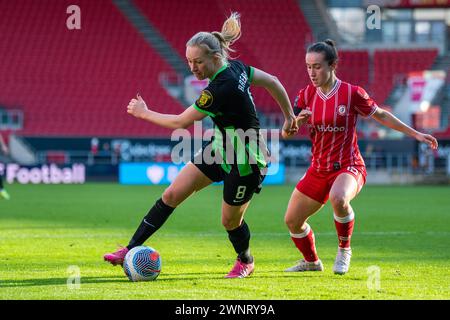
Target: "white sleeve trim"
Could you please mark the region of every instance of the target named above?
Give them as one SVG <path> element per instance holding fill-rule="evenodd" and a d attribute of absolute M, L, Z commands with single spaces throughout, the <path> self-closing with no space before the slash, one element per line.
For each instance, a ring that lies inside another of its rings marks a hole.
<path fill-rule="evenodd" d="M 355 106 L 354 107 L 358 112 L 359 114 L 365 118 L 369 118 L 370 117 L 377 111 L 378 107 L 375 103 L 373 109 L 369 114 L 365 115 L 364 114 L 362 111 Z"/>
<path fill-rule="evenodd" d="M 365 117 L 370 117 L 377 111 L 378 107 L 375 103 L 375 107 L 370 114 L 369 114 Z"/>

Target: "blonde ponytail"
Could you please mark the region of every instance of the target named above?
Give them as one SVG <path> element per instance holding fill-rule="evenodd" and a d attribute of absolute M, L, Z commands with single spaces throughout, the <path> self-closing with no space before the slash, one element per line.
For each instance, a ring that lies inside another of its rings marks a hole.
<path fill-rule="evenodd" d="M 222 46 L 223 55 L 227 58 L 229 57 L 229 52 L 236 52 L 231 47 L 234 43 L 236 41 L 241 37 L 241 33 L 240 14 L 236 12 L 232 12 L 232 13 L 224 23 L 220 34 L 223 39 Z"/>
<path fill-rule="evenodd" d="M 236 40 L 240 39 L 241 33 L 240 14 L 236 12 L 232 12 L 231 14 L 223 24 L 221 32 L 214 31 L 210 33 L 206 32 L 200 32 L 195 35 L 187 42 L 186 46 L 200 46 L 206 49 L 208 54 L 220 54 L 222 58 L 226 60 L 230 57 L 229 52 L 236 52 L 231 47 Z"/>

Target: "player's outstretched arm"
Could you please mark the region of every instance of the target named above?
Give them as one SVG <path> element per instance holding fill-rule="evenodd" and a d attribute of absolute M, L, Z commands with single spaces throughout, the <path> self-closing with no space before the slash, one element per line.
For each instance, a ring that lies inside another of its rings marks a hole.
<path fill-rule="evenodd" d="M 391 113 L 387 111 L 380 108 L 378 108 L 372 116 L 376 121 L 385 126 L 403 133 L 410 136 L 414 138 L 420 142 L 423 142 L 427 144 L 433 149 L 438 149 L 438 143 L 436 138 L 430 135 L 419 132 L 407 125 L 400 120 Z"/>
<path fill-rule="evenodd" d="M 271 95 L 277 102 L 285 118 L 285 120 L 282 131 L 282 136 L 285 138 L 289 137 L 297 133 L 298 129 L 297 123 L 289 98 L 287 93 L 284 87 L 278 79 L 278 78 L 261 70 L 254 68 L 254 73 L 252 81 L 252 85 L 264 87 Z"/>
<path fill-rule="evenodd" d="M 207 115 L 200 112 L 191 106 L 186 109 L 183 113 L 177 115 L 173 114 L 164 114 L 149 110 L 145 102 L 141 96 L 137 93 L 137 97 L 132 99 L 127 107 L 127 112 L 137 118 L 145 120 L 169 129 L 186 128 L 192 125 L 195 121 L 199 121 L 206 117 Z"/>

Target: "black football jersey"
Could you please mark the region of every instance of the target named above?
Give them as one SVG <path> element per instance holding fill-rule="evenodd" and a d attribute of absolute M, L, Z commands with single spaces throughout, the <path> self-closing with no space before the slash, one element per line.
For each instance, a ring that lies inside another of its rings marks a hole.
<path fill-rule="evenodd" d="M 260 126 L 252 95 L 250 91 L 250 85 L 252 80 L 254 69 L 237 60 L 230 61 L 220 69 L 216 73 L 210 80 L 209 85 L 201 92 L 200 96 L 193 105 L 195 109 L 210 116 L 215 124 L 215 133 L 213 139 L 214 149 L 225 154 L 227 142 L 223 137 L 227 137 L 229 144 L 234 145 L 237 159 L 234 159 L 238 165 L 239 171 L 242 175 L 246 175 L 252 172 L 251 166 L 247 163 L 238 160 L 246 156 L 240 154 L 245 151 L 247 157 L 255 159 L 259 168 L 267 167 L 267 160 L 265 154 L 267 154 L 267 148 L 265 142 L 260 133 Z M 244 131 L 245 139 L 235 139 L 236 136 L 241 137 Z M 239 145 L 244 147 L 235 147 Z M 233 133 L 237 134 L 233 137 Z"/>

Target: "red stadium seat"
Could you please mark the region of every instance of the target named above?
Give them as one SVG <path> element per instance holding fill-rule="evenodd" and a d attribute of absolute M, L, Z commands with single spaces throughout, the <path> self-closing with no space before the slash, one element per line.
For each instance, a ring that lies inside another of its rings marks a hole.
<path fill-rule="evenodd" d="M 0 2 L 0 9 L 3 13 L 0 25 L 3 35 L 8 35 L 7 41 L 1 41 L 0 52 L 2 59 L 0 66 L 0 85 L 2 89 L 0 99 L 1 104 L 23 108 L 25 116 L 24 128 L 20 133 L 25 135 L 110 136 L 169 136 L 171 131 L 133 118 L 125 113 L 128 102 L 139 90 L 150 106 L 157 111 L 172 113 L 182 112 L 184 108 L 179 102 L 170 96 L 158 82 L 158 75 L 162 72 L 175 72 L 146 42 L 111 2 L 103 0 L 93 1 L 81 0 L 76 2 L 81 9 L 81 30 L 69 30 L 65 27 L 67 2 L 55 0 L 30 1 L 26 0 Z"/>
<path fill-rule="evenodd" d="M 81 9 L 81 30 L 68 30 L 64 24 L 69 15 L 65 12 L 69 3 L 58 0 L 16 0 L 0 2 L 2 39 L 0 43 L 0 83 L 1 89 L 0 104 L 23 109 L 25 114 L 24 127 L 20 133 L 27 135 L 108 136 L 168 136 L 172 131 L 133 118 L 126 113 L 126 106 L 131 98 L 139 91 L 153 110 L 168 113 L 181 113 L 185 106 L 168 94 L 158 80 L 161 73 L 174 74 L 174 70 L 144 39 L 110 0 L 79 0 L 75 2 Z M 232 55 L 257 68 L 261 68 L 277 76 L 285 86 L 292 101 L 299 89 L 309 83 L 304 61 L 305 51 L 312 38 L 312 33 L 296 0 L 277 1 L 267 0 L 244 1 L 240 0 L 198 0 L 186 1 L 170 0 L 160 1 L 132 0 L 135 4 L 180 56 L 184 58 L 186 41 L 198 31 L 219 31 L 226 16 L 232 11 L 240 11 L 242 22 L 242 37 L 235 45 L 236 53 Z M 379 104 L 383 104 L 397 82 L 409 71 L 429 69 L 437 55 L 436 49 L 408 50 L 376 50 L 373 57 L 373 78 L 369 74 L 370 55 L 367 50 L 341 50 L 337 74 L 341 80 L 363 86 Z M 264 89 L 252 88 L 258 110 L 267 113 L 280 113 L 279 107 Z"/>
<path fill-rule="evenodd" d="M 372 98 L 380 104 L 384 103 L 398 80 L 404 78 L 406 74 L 412 71 L 416 71 L 429 69 L 432 65 L 438 53 L 437 49 L 420 49 L 408 50 L 375 50 L 374 55 L 374 79 L 369 89 Z"/>

